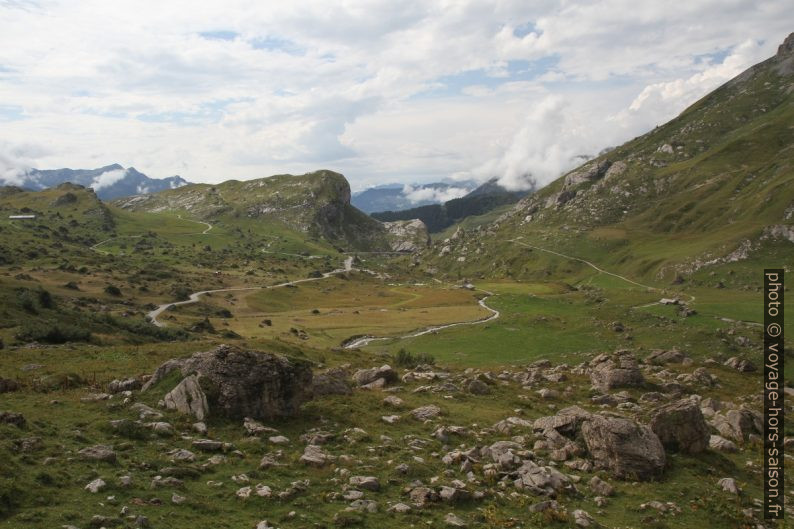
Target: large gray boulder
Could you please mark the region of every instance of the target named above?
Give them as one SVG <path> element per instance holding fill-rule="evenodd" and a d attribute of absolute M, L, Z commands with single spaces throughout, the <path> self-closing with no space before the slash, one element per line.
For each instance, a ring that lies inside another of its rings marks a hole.
<path fill-rule="evenodd" d="M 637 360 L 634 355 L 627 351 L 618 351 L 611 355 L 603 354 L 599 355 L 591 361 L 591 381 L 596 388 L 602 391 L 607 392 L 615 388 L 624 387 L 634 387 L 641 386 L 644 382 L 644 378 L 638 366 Z"/>
<path fill-rule="evenodd" d="M 660 476 L 665 466 L 666 461 L 664 449 L 660 440 L 650 428 L 625 418 L 594 415 L 582 425 L 582 434 L 588 450 L 597 467 L 603 468 L 619 479 L 636 480 L 647 480 Z"/>
<path fill-rule="evenodd" d="M 699 407 L 691 399 L 683 399 L 657 408 L 654 413 L 649 426 L 659 438 L 662 443 L 668 450 L 694 454 L 705 450 L 709 447 L 710 430 Z"/>
<path fill-rule="evenodd" d="M 197 420 L 202 421 L 209 415 L 209 405 L 206 396 L 201 387 L 198 377 L 195 375 L 189 375 L 182 380 L 176 387 L 166 394 L 164 398 L 165 406 L 169 409 L 173 409 L 186 414 L 192 414 Z"/>
<path fill-rule="evenodd" d="M 150 381 L 149 387 L 177 368 L 185 378 L 192 377 L 197 381 L 200 391 L 205 395 L 210 413 L 234 419 L 241 419 L 248 417 L 259 420 L 270 420 L 281 417 L 289 417 L 296 414 L 301 404 L 312 397 L 312 372 L 308 362 L 291 359 L 275 354 L 246 350 L 226 345 L 222 345 L 210 351 L 196 353 L 186 359 L 170 360 L 160 367 Z M 192 382 L 182 381 L 179 394 L 195 389 Z M 198 392 L 191 393 L 200 400 Z M 184 395 L 171 395 L 178 398 Z"/>

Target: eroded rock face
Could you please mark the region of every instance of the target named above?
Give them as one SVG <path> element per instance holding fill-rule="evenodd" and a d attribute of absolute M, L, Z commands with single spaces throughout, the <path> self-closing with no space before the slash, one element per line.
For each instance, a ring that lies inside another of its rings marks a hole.
<path fill-rule="evenodd" d="M 609 391 L 615 388 L 624 387 L 640 386 L 645 382 L 635 357 L 627 351 L 618 351 L 612 355 L 602 354 L 593 359 L 591 363 L 592 367 L 590 375 L 593 385 L 598 389 L 605 392 Z"/>
<path fill-rule="evenodd" d="M 190 375 L 185 378 L 163 398 L 167 408 L 176 410 L 182 413 L 191 414 L 201 422 L 208 416 L 209 408 L 207 398 L 200 385 L 197 375 Z"/>
<path fill-rule="evenodd" d="M 594 415 L 582 425 L 582 434 L 588 450 L 597 467 L 608 469 L 611 474 L 620 479 L 649 480 L 662 474 L 666 461 L 663 445 L 656 434 L 648 427 L 625 418 Z"/>
<path fill-rule="evenodd" d="M 707 424 L 699 407 L 691 399 L 683 399 L 657 408 L 650 423 L 650 427 L 667 449 L 687 453 L 698 453 L 707 449 L 709 444 L 710 432 Z"/>
<path fill-rule="evenodd" d="M 210 413 L 235 419 L 249 417 L 259 420 L 271 420 L 278 417 L 288 417 L 296 414 L 301 404 L 311 398 L 312 373 L 308 363 L 273 354 L 246 350 L 226 345 L 222 345 L 210 351 L 196 353 L 189 358 L 169 361 L 159 367 L 152 379 L 162 378 L 177 368 L 187 380 L 192 376 L 197 382 L 200 390 L 206 397 Z M 180 382 L 181 390 L 193 389 L 192 382 Z M 195 414 L 192 407 L 189 412 Z M 173 398 L 175 407 L 177 399 Z"/>

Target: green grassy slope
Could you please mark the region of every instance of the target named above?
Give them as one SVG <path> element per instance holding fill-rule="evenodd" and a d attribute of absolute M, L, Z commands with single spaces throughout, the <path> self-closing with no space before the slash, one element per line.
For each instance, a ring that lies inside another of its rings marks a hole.
<path fill-rule="evenodd" d="M 597 262 L 611 269 L 666 284 L 679 275 L 699 279 L 699 270 L 727 273 L 726 263 L 746 263 L 745 273 L 753 269 L 753 255 L 769 267 L 794 263 L 794 51 L 785 50 L 779 55 L 757 65 L 691 106 L 674 120 L 595 159 L 524 200 L 501 218 L 454 243 L 443 258 L 438 258 L 439 247 L 429 253 L 427 263 L 434 268 L 464 275 L 493 274 L 501 276 L 530 277 L 587 269 L 586 264 L 560 261 L 553 256 L 532 254 L 508 241 L 520 236 L 532 244 Z"/>

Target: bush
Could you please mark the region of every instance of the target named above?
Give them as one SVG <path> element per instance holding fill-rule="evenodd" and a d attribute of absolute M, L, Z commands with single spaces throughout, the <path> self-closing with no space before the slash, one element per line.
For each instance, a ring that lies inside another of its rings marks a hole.
<path fill-rule="evenodd" d="M 117 286 L 113 285 L 109 285 L 105 287 L 104 292 L 110 295 L 115 296 L 117 297 L 122 295 L 121 291 Z"/>
<path fill-rule="evenodd" d="M 17 300 L 20 307 L 27 312 L 34 314 L 38 314 L 38 311 L 34 296 L 29 289 L 20 289 L 17 294 Z"/>
<path fill-rule="evenodd" d="M 91 338 L 91 332 L 84 328 L 68 324 L 51 321 L 31 321 L 25 323 L 16 335 L 17 339 L 24 342 L 29 342 L 33 341 L 54 344 L 60 344 L 68 342 L 88 342 Z"/>
<path fill-rule="evenodd" d="M 37 295 L 39 305 L 43 308 L 52 309 L 55 305 L 54 300 L 49 292 L 41 287 L 38 288 Z"/>
<path fill-rule="evenodd" d="M 432 355 L 425 353 L 418 353 L 415 355 L 407 351 L 402 347 L 394 358 L 394 362 L 398 367 L 412 368 L 424 364 L 435 365 L 435 360 Z"/>

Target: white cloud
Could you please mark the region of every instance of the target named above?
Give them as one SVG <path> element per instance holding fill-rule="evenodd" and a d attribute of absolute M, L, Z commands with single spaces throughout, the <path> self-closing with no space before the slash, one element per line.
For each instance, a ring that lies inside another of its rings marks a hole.
<path fill-rule="evenodd" d="M 114 170 L 106 171 L 95 177 L 90 186 L 96 191 L 98 191 L 102 189 L 113 185 L 123 179 L 127 173 L 127 169 L 116 169 Z"/>
<path fill-rule="evenodd" d="M 413 203 L 425 202 L 442 203 L 453 199 L 462 197 L 469 193 L 468 189 L 460 187 L 446 187 L 442 188 L 414 186 L 407 184 L 403 187 L 403 193 L 406 198 Z"/>
<path fill-rule="evenodd" d="M 735 48 L 722 62 L 711 63 L 703 70 L 688 77 L 647 85 L 625 110 L 613 118 L 622 126 L 631 127 L 636 119 L 641 121 L 640 127 L 647 127 L 650 121 L 661 124 L 677 115 L 683 110 L 712 90 L 739 74 L 750 65 L 761 61 L 767 55 L 767 50 L 756 41 L 746 40 Z"/>
<path fill-rule="evenodd" d="M 329 167 L 345 173 L 356 188 L 386 181 L 423 182 L 454 175 L 500 176 L 508 185 L 520 185 L 527 171 L 544 181 L 566 166 L 568 156 L 622 142 L 674 113 L 731 74 L 770 54 L 791 29 L 790 7 L 786 1 L 693 0 L 674 7 L 654 1 L 605 0 L 593 3 L 511 0 L 481 2 L 351 0 L 339 3 L 320 0 L 258 3 L 230 0 L 225 2 L 83 1 L 51 0 L 41 5 L 0 2 L 0 143 L 35 138 L 50 149 L 18 164 L 0 160 L 3 178 L 19 178 L 9 167 L 96 167 L 112 163 L 138 167 L 153 177 L 181 174 L 190 181 L 213 182 Z M 733 62 L 708 58 L 732 49 Z M 225 39 L 205 37 L 215 31 L 229 36 Z"/>

